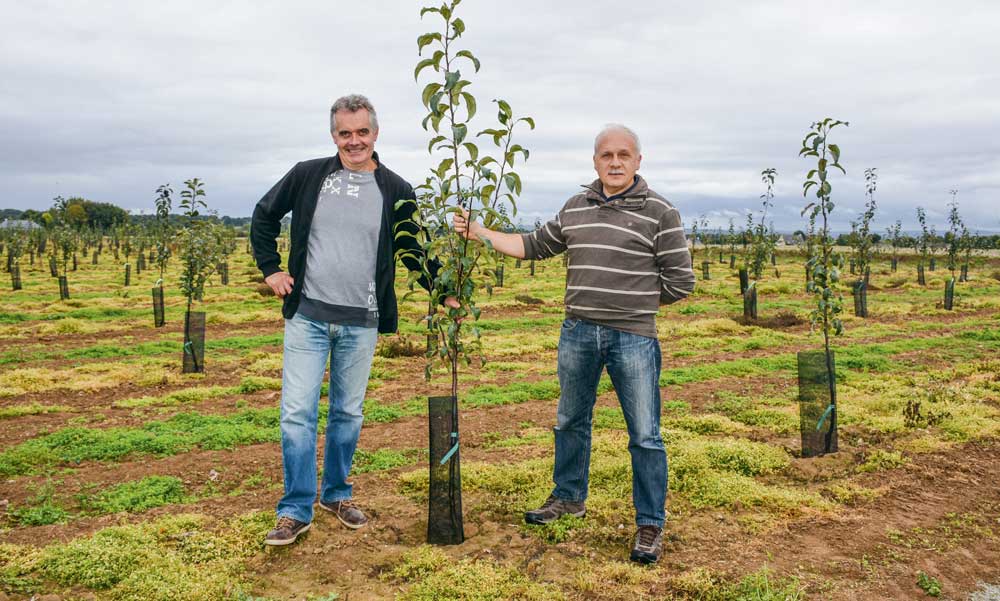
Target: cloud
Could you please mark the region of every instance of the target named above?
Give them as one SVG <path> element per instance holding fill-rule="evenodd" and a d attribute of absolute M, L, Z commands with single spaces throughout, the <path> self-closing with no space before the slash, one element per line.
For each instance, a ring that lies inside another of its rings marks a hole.
<path fill-rule="evenodd" d="M 809 162 L 797 157 L 798 144 L 812 121 L 827 116 L 850 120 L 850 127 L 836 131 L 849 175 L 834 179 L 835 225 L 843 227 L 862 210 L 864 168 L 879 166 L 879 225 L 900 219 L 912 230 L 918 204 L 943 226 L 948 189 L 956 188 L 966 221 L 999 230 L 1000 144 L 994 134 L 1000 124 L 1000 79 L 993 64 L 1000 47 L 992 28 L 1000 18 L 1000 5 L 987 0 L 945 5 L 928 1 L 870 3 L 848 0 L 833 11 L 820 2 L 637 2 L 624 7 L 594 2 L 468 2 L 458 9 L 468 28 L 463 42 L 482 60 L 483 70 L 472 78 L 484 128 L 493 112 L 489 100 L 501 96 L 539 125 L 521 140 L 533 153 L 521 170 L 525 192 L 518 208 L 526 222 L 550 217 L 572 193 L 594 177 L 590 158 L 593 136 L 605 122 L 625 122 L 643 138 L 643 175 L 690 220 L 702 212 L 725 228 L 730 217 L 758 207 L 761 169 L 778 168 L 775 225 L 788 231 L 802 227 L 800 185 Z M 418 84 L 413 82 L 417 35 L 437 25 L 433 14 L 420 21 L 414 2 L 391 0 L 377 3 L 179 2 L 47 2 L 11 5 L 5 12 L 5 35 L 0 41 L 0 138 L 0 207 L 46 208 L 55 195 L 80 195 L 137 210 L 150 209 L 157 185 L 198 176 L 207 182 L 210 206 L 224 214 L 249 215 L 254 203 L 294 162 L 334 152 L 326 127 L 329 103 L 344 92 L 365 92 L 378 107 L 382 129 L 377 148 L 388 166 L 413 181 L 421 181 L 434 161 L 426 153 Z"/>

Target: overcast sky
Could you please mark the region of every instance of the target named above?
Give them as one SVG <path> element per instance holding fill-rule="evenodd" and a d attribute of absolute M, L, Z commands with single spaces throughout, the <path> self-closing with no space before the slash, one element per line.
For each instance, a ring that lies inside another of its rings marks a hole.
<path fill-rule="evenodd" d="M 482 60 L 482 71 L 470 78 L 481 109 L 475 129 L 492 126 L 489 100 L 500 96 L 537 121 L 537 129 L 519 140 L 532 154 L 520 171 L 525 185 L 518 216 L 526 223 L 549 218 L 579 186 L 593 179 L 592 138 L 605 122 L 623 122 L 639 132 L 643 145 L 642 173 L 653 188 L 677 204 L 686 222 L 704 213 L 715 228 L 759 206 L 761 169 L 778 168 L 775 225 L 784 231 L 802 228 L 800 187 L 810 163 L 796 154 L 811 122 L 827 116 L 850 121 L 850 127 L 834 131 L 848 175 L 834 178 L 835 223 L 842 228 L 862 210 L 864 168 L 878 167 L 878 232 L 899 218 L 907 229 L 916 229 L 915 206 L 923 205 L 939 230 L 944 229 L 949 189 L 957 189 L 962 215 L 973 228 L 1000 230 L 1000 1 L 784 1 L 630 2 L 465 0 L 456 11 L 468 25 L 463 44 Z M 328 108 L 334 98 L 353 91 L 368 94 L 379 112 L 381 131 L 376 147 L 385 165 L 418 184 L 435 161 L 427 154 L 419 85 L 413 81 L 417 35 L 439 27 L 437 16 L 418 17 L 420 3 L 398 0 L 371 2 L 142 2 L 5 2 L 0 57 L 0 208 L 45 209 L 58 194 L 114 203 L 136 212 L 152 210 L 156 186 L 169 182 L 177 192 L 186 178 L 204 179 L 210 208 L 231 216 L 249 216 L 256 201 L 297 161 L 335 153 L 328 131 Z"/>

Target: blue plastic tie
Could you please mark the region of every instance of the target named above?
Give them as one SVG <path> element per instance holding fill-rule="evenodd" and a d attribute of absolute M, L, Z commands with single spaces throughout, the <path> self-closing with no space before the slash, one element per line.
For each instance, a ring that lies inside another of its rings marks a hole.
<path fill-rule="evenodd" d="M 827 418 L 832 412 L 835 406 L 831 403 L 827 408 L 818 423 L 816 430 L 817 432 L 820 431 Z"/>
<path fill-rule="evenodd" d="M 450 459 L 458 450 L 459 446 L 457 440 L 457 432 L 452 432 L 451 437 L 457 441 L 455 443 L 440 461 L 440 465 L 446 464 Z"/>

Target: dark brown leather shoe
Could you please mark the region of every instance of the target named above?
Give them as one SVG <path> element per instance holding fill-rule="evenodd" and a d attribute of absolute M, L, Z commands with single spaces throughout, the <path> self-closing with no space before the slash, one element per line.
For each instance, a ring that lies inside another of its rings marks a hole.
<path fill-rule="evenodd" d="M 274 546 L 279 546 L 288 545 L 294 543 L 299 535 L 309 530 L 311 524 L 306 522 L 299 521 L 287 516 L 280 516 L 277 520 L 276 526 L 266 536 L 264 540 L 264 544 Z"/>
<path fill-rule="evenodd" d="M 362 511 L 355 505 L 351 499 L 341 500 L 342 501 L 325 502 L 321 501 L 318 503 L 319 507 L 334 514 L 346 527 L 353 529 L 357 529 L 364 526 L 368 523 L 368 519 Z"/>

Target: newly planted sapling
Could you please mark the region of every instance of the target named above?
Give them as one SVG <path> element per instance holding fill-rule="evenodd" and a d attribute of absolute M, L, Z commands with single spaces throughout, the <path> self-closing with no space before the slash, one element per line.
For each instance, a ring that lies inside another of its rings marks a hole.
<path fill-rule="evenodd" d="M 853 284 L 852 289 L 854 300 L 855 315 L 859 317 L 867 317 L 867 287 L 869 283 L 870 271 L 870 266 L 874 252 L 876 237 L 871 230 L 871 224 L 876 211 L 876 205 L 874 194 L 877 188 L 877 168 L 867 168 L 865 172 L 866 194 L 865 209 L 858 222 L 852 222 L 852 229 L 851 244 L 853 248 L 852 262 L 859 277 Z"/>
<path fill-rule="evenodd" d="M 736 245 L 740 238 L 735 229 L 734 219 L 730 218 L 728 231 L 727 233 L 726 240 L 729 245 L 730 255 L 730 260 L 729 265 L 730 269 L 735 268 L 736 254 Z"/>
<path fill-rule="evenodd" d="M 744 292 L 744 317 L 748 319 L 757 319 L 757 283 L 762 276 L 765 267 L 772 257 L 776 247 L 776 237 L 768 227 L 767 222 L 768 210 L 773 207 L 774 187 L 777 172 L 775 168 L 769 168 L 761 171 L 761 180 L 765 185 L 765 192 L 760 197 L 762 204 L 759 221 L 754 221 L 752 212 L 747 217 L 747 230 L 749 234 L 750 242 L 749 250 L 746 254 L 745 265 L 748 280 Z"/>
<path fill-rule="evenodd" d="M 817 221 L 816 250 L 809 265 L 812 278 L 807 290 L 813 294 L 817 307 L 810 312 L 810 321 L 813 328 L 820 328 L 823 335 L 823 350 L 820 354 L 805 352 L 798 353 L 801 428 L 804 456 L 837 451 L 836 381 L 831 336 L 841 335 L 844 328 L 839 316 L 842 311 L 842 298 L 838 288 L 844 258 L 835 249 L 829 227 L 831 214 L 835 206 L 832 200 L 832 185 L 829 178 L 833 168 L 847 174 L 840 162 L 841 152 L 839 146 L 829 141 L 830 131 L 841 125 L 847 126 L 848 122 L 827 118 L 813 124 L 810 131 L 803 140 L 799 155 L 816 159 L 816 166 L 807 173 L 803 188 L 803 196 L 813 192 L 816 200 L 807 204 L 802 211 Z"/>
<path fill-rule="evenodd" d="M 953 310 L 954 290 L 956 282 L 956 273 L 963 235 L 963 231 L 967 231 L 958 211 L 957 194 L 959 190 L 950 190 L 952 199 L 949 205 L 948 219 L 949 223 L 949 230 L 945 236 L 948 259 L 948 268 L 951 274 L 945 285 L 944 308 L 947 310 Z"/>
<path fill-rule="evenodd" d="M 921 234 L 916 240 L 915 248 L 919 255 L 918 268 L 918 285 L 926 285 L 925 272 L 928 260 L 932 254 L 932 246 L 935 235 L 933 227 L 928 228 L 925 210 L 921 207 L 916 208 L 918 221 L 921 227 Z"/>
<path fill-rule="evenodd" d="M 704 280 L 710 280 L 710 270 L 708 258 L 708 244 L 706 235 L 706 231 L 709 225 L 707 218 L 703 214 L 691 222 L 691 255 L 692 265 L 696 265 L 695 256 L 698 243 L 700 242 L 705 249 L 705 260 L 701 262 L 702 270 L 702 276 Z M 540 222 L 536 225 L 536 229 L 541 226 Z"/>
<path fill-rule="evenodd" d="M 157 187 L 157 196 L 155 200 L 156 218 L 152 228 L 152 235 L 155 248 L 155 262 L 159 272 L 159 277 L 152 291 L 154 314 L 154 327 L 160 327 L 165 324 L 164 298 L 163 280 L 171 253 L 171 242 L 174 236 L 174 232 L 169 220 L 173 191 L 168 183 Z"/>
<path fill-rule="evenodd" d="M 191 312 L 193 303 L 203 298 L 205 283 L 217 264 L 218 250 L 217 237 L 210 222 L 198 218 L 200 214 L 199 210 L 208 207 L 203 199 L 205 195 L 203 183 L 197 178 L 184 181 L 186 188 L 181 193 L 180 207 L 188 222 L 177 233 L 176 237 L 182 265 L 179 284 L 186 299 L 184 357 L 184 373 L 201 373 L 204 368 L 204 334 L 205 312 Z"/>
<path fill-rule="evenodd" d="M 459 306 L 431 312 L 426 318 L 429 329 L 426 374 L 429 379 L 434 361 L 445 362 L 451 370 L 451 396 L 429 399 L 429 418 L 431 422 L 431 492 L 428 542 L 457 543 L 465 539 L 462 528 L 458 444 L 458 361 L 470 362 L 473 356 L 482 356 L 479 328 L 474 324 L 481 314 L 475 300 L 480 290 L 491 293 L 496 281 L 496 254 L 489 245 L 472 244 L 449 227 L 449 216 L 469 211 L 471 219 L 480 219 L 486 227 L 499 230 L 511 224 L 499 207 L 506 203 L 516 215 L 516 199 L 522 188 L 520 177 L 513 169 L 519 157 L 526 161 L 529 151 L 513 141 L 514 130 L 521 124 L 533 130 L 535 122 L 529 117 L 517 117 L 506 100 L 496 99 L 498 124 L 469 137 L 471 123 L 477 111 L 477 102 L 459 68 L 479 70 L 481 61 L 468 50 L 456 48 L 467 27 L 454 13 L 461 0 L 440 5 L 421 9 L 421 17 L 430 14 L 440 16 L 441 30 L 423 34 L 417 38 L 418 55 L 431 54 L 417 63 L 414 74 L 416 80 L 430 68 L 437 76 L 424 86 L 421 98 L 427 112 L 422 127 L 433 132 L 427 150 L 439 160 L 426 181 L 415 190 L 417 196 L 415 203 L 412 220 L 399 224 L 395 238 L 412 237 L 422 252 L 400 251 L 401 260 L 419 263 L 418 272 L 410 275 L 411 286 L 419 280 L 428 286 L 434 306 L 447 297 L 453 297 Z M 483 153 L 474 139 L 481 137 L 490 139 L 500 152 L 496 157 Z M 439 429 L 444 436 L 434 436 Z"/>
<path fill-rule="evenodd" d="M 897 220 L 895 224 L 889 227 L 887 231 L 892 251 L 891 262 L 891 271 L 894 272 L 897 270 L 898 264 L 899 249 L 902 241 L 902 224 L 900 220 Z"/>

